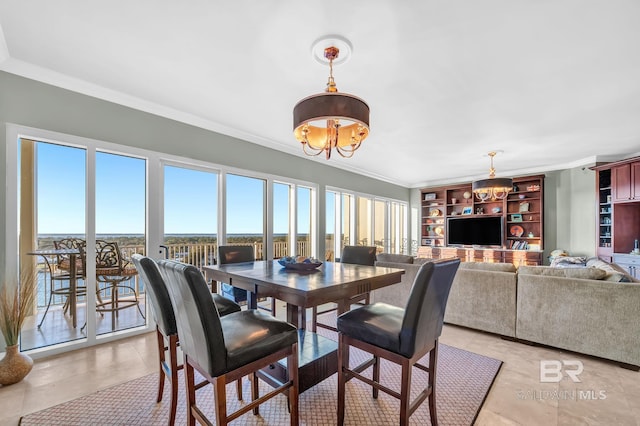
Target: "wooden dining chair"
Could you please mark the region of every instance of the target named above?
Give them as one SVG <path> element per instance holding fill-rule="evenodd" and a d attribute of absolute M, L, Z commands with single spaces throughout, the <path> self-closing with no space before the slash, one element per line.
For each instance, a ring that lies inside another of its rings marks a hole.
<path fill-rule="evenodd" d="M 157 263 L 168 289 L 172 303 L 184 358 L 184 374 L 186 383 L 187 421 L 188 425 L 195 425 L 196 420 L 202 424 L 211 424 L 197 404 L 194 374 L 195 369 L 209 382 L 213 384 L 215 403 L 216 424 L 225 425 L 251 410 L 257 415 L 259 405 L 281 393 L 288 395 L 290 407 L 290 425 L 298 425 L 298 332 L 294 326 L 265 313 L 253 309 L 233 313 L 220 317 L 203 276 L 194 266 L 161 259 Z M 277 362 L 287 357 L 288 381 L 260 398 L 258 388 L 257 371 Z M 252 377 L 252 401 L 233 413 L 227 413 L 226 385 L 248 374 Z"/>
<path fill-rule="evenodd" d="M 177 349 L 180 344 L 173 306 L 166 285 L 154 260 L 148 257 L 138 254 L 133 254 L 132 260 L 144 283 L 145 288 L 151 307 L 151 311 L 156 324 L 156 330 L 159 364 L 159 378 L 157 399 L 158 403 L 162 401 L 165 381 L 169 381 L 171 388 L 171 393 L 169 419 L 169 425 L 174 425 L 177 408 L 178 388 L 178 370 L 182 369 L 184 365 L 178 365 Z M 238 304 L 217 294 L 212 294 L 213 301 L 220 316 L 224 316 L 242 310 Z M 241 381 L 237 380 L 238 399 L 242 400 L 242 388 Z M 167 351 L 169 360 L 165 359 Z"/>
<path fill-rule="evenodd" d="M 375 266 L 377 248 L 374 246 L 344 246 L 340 262 L 343 263 L 370 266 Z M 311 331 L 316 332 L 318 327 L 329 329 L 334 331 L 338 331 L 335 327 L 322 323 L 318 322 L 318 316 L 327 313 L 337 310 L 337 307 L 335 306 L 319 311 L 317 306 L 312 307 L 312 318 Z M 349 301 L 349 305 L 353 304 L 368 305 L 370 302 L 370 293 L 366 292 L 352 297 Z"/>
<path fill-rule="evenodd" d="M 428 398 L 430 416 L 432 425 L 437 426 L 436 397 L 436 378 L 438 355 L 438 339 L 441 334 L 446 305 L 453 280 L 460 263 L 459 259 L 432 262 L 423 264 L 417 273 L 405 309 L 384 303 L 375 303 L 344 313 L 338 317 L 337 326 L 339 334 L 338 353 L 338 425 L 344 424 L 345 416 L 345 385 L 348 380 L 356 378 L 372 386 L 374 399 L 378 397 L 378 391 L 380 390 L 400 400 L 400 425 L 408 425 L 411 414 Z M 380 357 L 400 365 L 402 370 L 401 376 L 400 393 L 380 384 Z M 428 373 L 427 387 L 419 394 L 415 400 L 411 401 L 411 379 L 413 366 Z M 356 367 L 351 368 L 349 362 L 349 353 L 351 347 L 370 353 L 373 357 Z M 371 379 L 359 374 L 369 367 L 373 366 Z M 417 362 L 429 353 L 429 362 L 428 367 Z"/>

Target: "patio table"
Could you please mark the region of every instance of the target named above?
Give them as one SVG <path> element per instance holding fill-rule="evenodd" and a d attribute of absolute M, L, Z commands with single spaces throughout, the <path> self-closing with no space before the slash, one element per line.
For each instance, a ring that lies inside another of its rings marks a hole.
<path fill-rule="evenodd" d="M 77 318 L 76 314 L 77 308 L 76 292 L 77 288 L 76 256 L 80 255 L 80 249 L 40 249 L 25 253 L 28 255 L 42 256 L 44 257 L 65 255 L 69 256 L 69 272 L 70 292 L 68 300 L 69 306 L 69 313 L 72 320 L 73 329 L 77 327 Z"/>

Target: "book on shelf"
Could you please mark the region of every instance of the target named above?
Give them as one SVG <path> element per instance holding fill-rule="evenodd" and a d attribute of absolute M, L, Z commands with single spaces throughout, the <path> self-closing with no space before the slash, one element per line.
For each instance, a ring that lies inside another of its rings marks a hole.
<path fill-rule="evenodd" d="M 528 250 L 529 246 L 529 242 L 522 240 L 512 240 L 510 243 L 509 248 L 513 250 Z"/>

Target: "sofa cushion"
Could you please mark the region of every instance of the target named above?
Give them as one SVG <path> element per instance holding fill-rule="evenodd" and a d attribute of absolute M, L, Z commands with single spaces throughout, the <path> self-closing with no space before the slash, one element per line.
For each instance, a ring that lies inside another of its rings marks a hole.
<path fill-rule="evenodd" d="M 615 264 L 606 262 L 596 257 L 588 259 L 586 263 L 588 267 L 593 268 L 597 268 L 606 272 L 604 280 L 614 282 L 634 282 L 630 275 L 627 274 L 622 268 Z"/>
<path fill-rule="evenodd" d="M 557 269 L 552 267 L 551 270 L 546 272 L 544 275 L 559 276 L 563 276 L 567 278 L 601 280 L 605 278 L 607 274 L 606 272 L 600 269 L 594 268 L 582 268 L 578 269 L 574 268 L 565 269 L 561 268 Z M 557 272 L 562 272 L 562 275 L 558 275 Z"/>
<path fill-rule="evenodd" d="M 434 260 L 430 258 L 416 258 L 413 260 L 413 264 L 421 265 L 425 263 L 431 262 Z"/>
<path fill-rule="evenodd" d="M 601 269 L 589 267 L 587 268 L 556 268 L 545 266 L 521 266 L 518 270 L 518 274 L 535 275 L 550 276 L 564 278 L 602 280 L 607 276 L 607 272 Z"/>
<path fill-rule="evenodd" d="M 500 263 L 478 262 L 461 262 L 459 269 L 478 270 L 494 272 L 516 272 L 515 266 L 511 263 Z"/>
<path fill-rule="evenodd" d="M 550 265 L 551 267 L 562 268 L 584 268 L 586 265 L 586 257 L 562 256 L 561 257 L 557 257 L 553 259 Z"/>
<path fill-rule="evenodd" d="M 413 264 L 414 260 L 412 256 L 408 255 L 397 254 L 385 253 L 381 253 L 376 255 L 376 261 L 389 262 L 408 264 Z"/>

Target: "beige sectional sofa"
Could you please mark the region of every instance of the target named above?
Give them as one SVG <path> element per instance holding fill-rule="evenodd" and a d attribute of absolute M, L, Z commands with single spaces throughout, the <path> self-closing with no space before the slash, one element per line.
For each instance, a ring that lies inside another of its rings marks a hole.
<path fill-rule="evenodd" d="M 618 273 L 607 273 L 601 269 L 591 268 L 573 270 L 544 267 L 529 267 L 523 266 L 518 269 L 517 290 L 517 311 L 516 338 L 608 359 L 635 366 L 640 366 L 640 284 L 635 282 L 615 282 Z"/>
<path fill-rule="evenodd" d="M 416 275 L 421 265 L 426 262 L 431 261 L 431 259 L 424 259 L 414 258 L 406 255 L 390 254 L 381 253 L 377 255 L 376 266 L 397 268 L 405 270 L 400 283 L 395 285 L 389 286 L 376 290 L 371 293 L 371 302 L 382 302 L 404 308 Z"/>
<path fill-rule="evenodd" d="M 540 266 L 531 267 L 522 266 L 516 270 L 512 264 L 462 262 L 453 283 L 445 315 L 445 322 L 493 333 L 524 341 L 537 343 L 604 358 L 633 366 L 640 366 L 640 283 L 619 281 L 634 281 L 621 269 L 598 260 L 592 260 L 583 269 L 563 269 Z M 400 284 L 377 290 L 372 293 L 372 301 L 384 302 L 404 307 L 416 274 L 421 264 L 430 259 L 413 259 L 408 256 L 380 254 L 376 265 L 406 269 Z"/>
<path fill-rule="evenodd" d="M 445 314 L 445 322 L 506 336 L 514 338 L 516 334 L 516 269 L 512 263 L 502 263 L 462 262 L 455 276 L 450 293 Z"/>
<path fill-rule="evenodd" d="M 462 262 L 454 279 L 449 297 L 445 314 L 445 322 L 499 334 L 515 338 L 516 310 L 516 269 L 512 264 L 498 263 L 486 263 Z M 401 307 L 405 306 L 413 281 L 420 266 L 431 259 L 412 258 L 404 255 L 379 254 L 375 265 L 405 269 L 405 273 L 400 284 L 376 290 L 372 293 L 372 302 L 383 302 Z"/>

